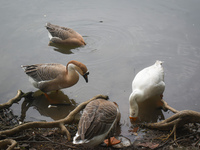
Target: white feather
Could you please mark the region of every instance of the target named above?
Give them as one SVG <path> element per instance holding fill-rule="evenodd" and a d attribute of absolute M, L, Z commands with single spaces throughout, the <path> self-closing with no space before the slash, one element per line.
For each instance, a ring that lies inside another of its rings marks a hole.
<path fill-rule="evenodd" d="M 159 61 L 157 60 L 154 65 L 151 66 L 144 69 L 137 73 L 132 83 L 132 92 L 129 98 L 130 106 L 130 116 L 133 117 L 137 117 L 138 115 L 139 108 L 137 103 L 140 102 L 146 101 L 155 96 L 159 96 L 163 94 L 165 88 L 164 77 L 164 71 L 162 65 L 162 61 Z"/>
<path fill-rule="evenodd" d="M 48 36 L 50 40 L 53 38 L 50 32 L 48 32 Z"/>

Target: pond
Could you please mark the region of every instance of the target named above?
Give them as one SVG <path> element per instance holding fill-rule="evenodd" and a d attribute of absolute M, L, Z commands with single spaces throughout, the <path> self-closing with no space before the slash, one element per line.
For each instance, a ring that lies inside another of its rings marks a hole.
<path fill-rule="evenodd" d="M 164 100 L 170 105 L 179 110 L 189 109 L 199 111 L 200 103 L 199 99 L 200 95 L 200 41 L 199 43 L 200 35 L 200 1 L 196 0 L 168 0 L 164 1 L 156 0 L 132 0 L 122 1 L 118 0 L 98 1 L 87 0 L 83 1 L 80 0 L 76 1 L 71 0 L 51 1 L 44 0 L 40 1 L 29 1 L 21 0 L 17 2 L 7 1 L 0 1 L 0 14 L 1 22 L 0 29 L 1 33 L 0 36 L 1 40 L 0 51 L 1 56 L 0 63 L 0 93 L 1 97 L 0 102 L 3 103 L 14 97 L 19 89 L 24 92 L 37 91 L 31 84 L 20 66 L 41 63 L 60 63 L 65 65 L 71 60 L 77 60 L 85 64 L 90 71 L 89 82 L 85 83 L 84 79 L 80 78 L 79 82 L 74 86 L 66 89 L 62 89 L 57 96 L 68 100 L 72 105 L 72 109 L 78 104 L 89 99 L 98 94 L 108 95 L 110 100 L 118 103 L 122 115 L 121 122 L 121 134 L 130 138 L 134 138 L 128 131 L 131 125 L 129 121 L 129 96 L 132 90 L 131 85 L 133 79 L 137 72 L 144 68 L 154 64 L 156 60 L 164 61 L 165 79 L 166 88 L 164 94 Z M 72 28 L 81 34 L 88 45 L 67 51 L 47 45 L 49 41 L 47 31 L 45 27 L 46 22 Z M 33 102 L 32 106 L 27 110 L 25 120 L 28 121 L 42 120 L 51 121 L 65 115 L 69 111 L 67 106 L 61 106 L 51 110 L 46 108 L 45 98 L 39 96 L 39 98 Z M 11 107 L 15 114 L 21 116 L 21 102 L 19 104 L 15 104 Z M 160 112 L 166 118 L 173 114 L 172 113 Z M 158 117 L 151 121 L 159 120 L 159 115 Z"/>

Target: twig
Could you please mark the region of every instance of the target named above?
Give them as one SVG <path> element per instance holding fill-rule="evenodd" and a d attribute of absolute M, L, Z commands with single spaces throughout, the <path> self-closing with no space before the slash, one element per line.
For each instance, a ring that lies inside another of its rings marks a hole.
<path fill-rule="evenodd" d="M 197 145 L 200 141 L 200 139 L 199 139 L 195 142 L 195 146 L 197 146 Z"/>
<path fill-rule="evenodd" d="M 48 138 L 41 135 L 38 135 L 41 137 L 45 139 L 54 144 L 57 144 L 68 147 L 75 149 L 76 147 L 69 145 L 64 144 L 52 141 L 52 140 Z"/>
<path fill-rule="evenodd" d="M 180 142 L 180 140 L 185 140 L 186 136 L 187 137 L 193 136 L 199 133 L 197 132 L 198 133 L 194 133 L 186 135 L 179 137 L 175 140 L 172 142 L 170 143 L 172 144 L 176 142 L 178 142 L 176 143 Z M 200 139 L 199 140 L 200 142 Z"/>
<path fill-rule="evenodd" d="M 154 148 L 156 149 L 154 150 L 159 149 L 168 143 L 170 140 L 165 141 L 162 145 L 160 145 L 156 148 Z"/>

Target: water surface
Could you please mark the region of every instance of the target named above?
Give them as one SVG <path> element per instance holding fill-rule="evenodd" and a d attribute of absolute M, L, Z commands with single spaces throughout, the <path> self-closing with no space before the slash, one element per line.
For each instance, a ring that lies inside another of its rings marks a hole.
<path fill-rule="evenodd" d="M 199 15 L 200 11 L 200 1 L 196 0 L 169 0 L 165 1 L 155 0 L 150 1 L 146 0 L 139 1 L 133 0 L 121 1 L 117 0 L 101 1 L 84 0 L 74 1 L 70 0 L 66 1 L 28 1 L 22 0 L 15 3 L 10 1 L 0 1 L 1 32 L 0 37 L 1 41 L 0 50 L 1 57 L 0 62 L 0 87 L 1 103 L 5 102 L 16 95 L 18 88 L 24 92 L 37 91 L 29 82 L 28 78 L 20 67 L 22 65 L 41 63 L 59 63 L 66 64 L 71 60 L 77 60 L 87 65 L 90 72 L 89 79 L 89 83 L 85 83 L 84 79 L 80 78 L 79 82 L 74 86 L 70 88 L 61 90 L 65 97 L 68 97 L 74 106 L 99 94 L 109 95 L 110 100 L 118 103 L 122 114 L 121 123 L 121 133 L 130 138 L 135 138 L 128 132 L 130 125 L 128 117 L 129 113 L 129 103 L 128 99 L 131 92 L 131 83 L 136 73 L 142 69 L 155 63 L 156 59 L 164 61 L 165 77 L 166 89 L 164 93 L 164 98 L 168 104 L 179 110 L 189 109 L 199 111 L 200 101 L 199 102 L 200 92 L 200 66 L 200 19 Z M 88 45 L 65 52 L 47 45 L 49 41 L 45 27 L 46 22 L 72 28 L 81 34 Z M 46 108 L 48 106 L 42 103 L 43 97 L 41 101 L 37 101 L 27 110 L 25 120 L 45 120 L 50 121 L 56 118 L 55 116 L 51 117 L 48 112 L 41 112 L 42 107 Z M 12 108 L 15 114 L 21 115 L 21 104 L 15 104 Z M 165 117 L 169 117 L 173 113 L 161 113 Z M 66 113 L 62 108 L 60 113 Z M 58 111 L 54 107 L 54 112 Z M 155 119 L 159 119 L 160 115 Z M 67 106 L 62 106 L 67 109 Z M 57 112 L 59 117 L 60 112 Z"/>

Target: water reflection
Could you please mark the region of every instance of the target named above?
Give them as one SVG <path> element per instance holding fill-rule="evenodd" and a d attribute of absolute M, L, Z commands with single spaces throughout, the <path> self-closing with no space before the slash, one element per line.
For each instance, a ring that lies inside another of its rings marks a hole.
<path fill-rule="evenodd" d="M 54 50 L 61 53 L 66 54 L 72 54 L 74 53 L 70 50 L 77 48 L 77 46 L 65 46 L 50 42 L 49 43 L 48 45 L 54 47 Z"/>
<path fill-rule="evenodd" d="M 53 119 L 53 120 L 57 120 L 65 118 L 77 105 L 77 104 L 73 99 L 69 99 L 67 95 L 65 95 L 62 91 L 58 91 L 52 92 L 49 94 L 48 93 L 49 98 L 50 98 L 54 100 L 56 99 L 57 104 L 55 104 L 51 107 L 49 108 L 50 103 L 46 98 L 44 94 L 39 90 L 33 94 L 33 98 L 31 99 L 26 98 L 23 102 L 21 108 L 21 112 L 20 121 L 23 122 L 26 116 L 26 113 L 30 107 L 33 107 L 43 116 L 49 117 Z"/>
<path fill-rule="evenodd" d="M 160 107 L 159 109 L 156 104 L 161 100 L 159 98 L 158 100 L 154 98 L 151 99 L 149 99 L 141 103 L 138 103 L 139 110 L 137 123 L 150 122 L 158 122 L 156 121 L 164 120 L 165 118 L 163 113 Z M 132 122 L 132 121 L 130 122 L 134 124 L 136 122 Z"/>
<path fill-rule="evenodd" d="M 129 126 L 129 134 L 131 134 L 126 136 L 129 137 L 132 142 L 136 141 L 138 138 L 138 140 L 142 138 L 145 134 L 146 129 L 140 128 L 140 123 L 144 123 L 157 122 L 165 119 L 163 112 L 161 109 L 161 108 L 156 107 L 157 100 L 156 102 L 155 98 L 153 102 L 150 98 L 150 100 L 147 100 L 141 103 L 138 103 L 139 110 L 138 117 L 137 121 L 134 121 L 130 120 L 131 124 L 131 126 Z"/>

